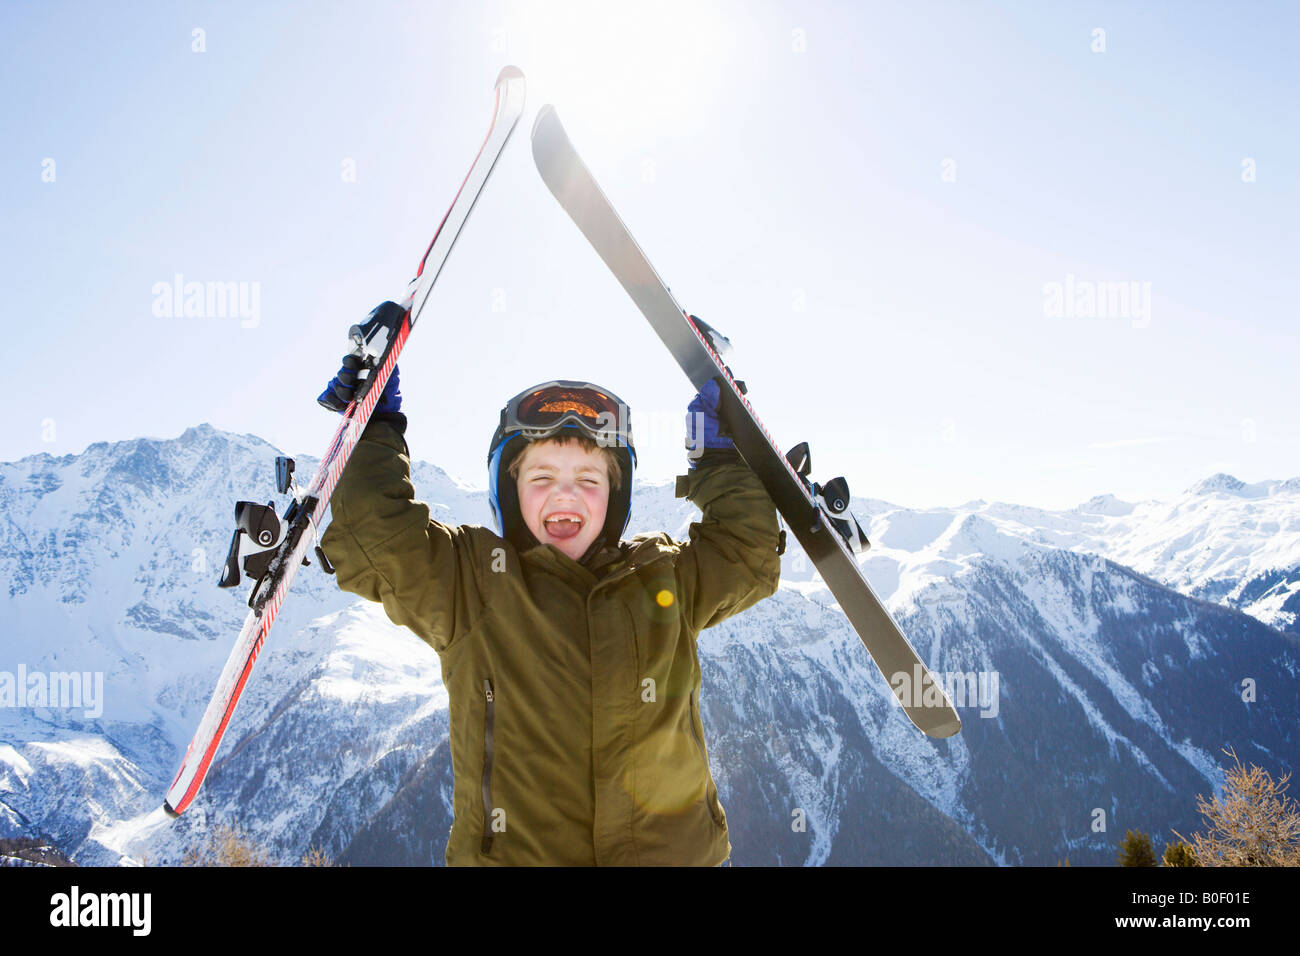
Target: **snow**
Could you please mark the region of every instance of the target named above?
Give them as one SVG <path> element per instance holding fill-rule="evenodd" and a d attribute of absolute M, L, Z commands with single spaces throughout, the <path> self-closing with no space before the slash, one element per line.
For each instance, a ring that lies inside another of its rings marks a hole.
<path fill-rule="evenodd" d="M 25 759 L 19 751 L 9 744 L 0 744 L 0 784 L 3 784 L 2 790 L 11 791 L 17 789 L 11 777 L 16 778 L 18 784 L 23 788 L 27 787 L 33 771 L 32 765 Z"/>
<path fill-rule="evenodd" d="M 922 551 L 947 531 L 957 518 L 953 513 L 944 511 L 913 512 L 898 510 L 880 516 L 872 525 L 872 541 L 873 547 L 910 552 Z"/>
<path fill-rule="evenodd" d="M 1216 791 L 1223 779 L 1223 771 L 1213 756 L 1202 749 L 1195 746 L 1185 739 L 1174 744 L 1177 750 L 1201 775 Z"/>
<path fill-rule="evenodd" d="M 172 826 L 172 819 L 160 805 L 154 809 L 140 815 L 119 820 L 106 822 L 95 821 L 88 838 L 119 856 L 118 865 L 129 866 L 144 865 L 135 855 L 141 852 L 141 848 L 149 846 L 155 837 Z"/>
<path fill-rule="evenodd" d="M 1246 584 L 1266 574 L 1289 569 L 1300 571 L 1300 478 L 1245 483 L 1224 474 L 1205 479 L 1171 501 L 1124 502 L 1112 495 L 1100 495 L 1073 509 L 1055 512 L 998 502 L 973 501 L 957 508 L 914 511 L 891 508 L 876 515 L 867 531 L 873 546 L 861 563 L 873 587 L 894 610 L 910 605 L 943 603 L 947 598 L 935 587 L 970 570 L 978 559 L 991 559 L 1013 567 L 1029 547 L 1063 548 L 1130 567 L 1188 595 L 1204 596 L 1238 608 L 1275 627 L 1296 626 L 1296 615 L 1283 607 L 1300 589 L 1300 572 L 1246 601 L 1241 596 Z M 1120 596 L 1114 609 L 1129 609 Z M 803 590 L 810 598 L 817 593 L 814 587 Z"/>
<path fill-rule="evenodd" d="M 1134 504 L 1122 501 L 1112 494 L 1105 494 L 1093 498 L 1074 509 L 1081 514 L 1090 515 L 1101 515 L 1111 517 L 1121 517 L 1132 513 L 1136 506 Z"/>
<path fill-rule="evenodd" d="M 28 746 L 35 750 L 44 752 L 49 759 L 55 759 L 62 763 L 75 765 L 84 769 L 94 768 L 119 757 L 118 752 L 105 738 L 89 735 L 66 739 L 30 742 Z"/>

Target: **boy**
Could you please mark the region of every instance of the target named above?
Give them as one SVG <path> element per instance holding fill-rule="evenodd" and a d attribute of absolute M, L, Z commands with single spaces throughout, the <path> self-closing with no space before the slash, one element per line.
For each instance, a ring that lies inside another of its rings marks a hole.
<path fill-rule="evenodd" d="M 778 516 L 764 489 L 718 429 L 716 384 L 691 403 L 697 454 L 677 488 L 704 510 L 685 543 L 658 532 L 620 541 L 628 522 L 635 456 L 626 406 L 604 388 L 559 380 L 525 391 L 507 403 L 489 451 L 489 493 L 499 535 L 479 526 L 450 527 L 431 520 L 427 505 L 414 500 L 396 369 L 332 497 L 332 521 L 321 541 L 342 588 L 382 603 L 391 620 L 412 630 L 439 653 L 449 704 L 454 819 L 446 851 L 447 865 L 719 865 L 730 853 L 726 822 L 709 769 L 698 705 L 700 672 L 695 643 L 698 632 L 774 593 L 779 579 Z M 320 398 L 328 408 L 346 407 L 357 379 L 345 373 Z"/>

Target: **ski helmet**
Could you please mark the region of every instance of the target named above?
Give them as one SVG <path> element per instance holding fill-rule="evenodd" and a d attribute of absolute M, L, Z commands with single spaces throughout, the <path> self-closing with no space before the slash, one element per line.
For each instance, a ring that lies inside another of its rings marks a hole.
<path fill-rule="evenodd" d="M 567 380 L 552 380 L 525 390 L 512 398 L 501 411 L 500 422 L 493 436 L 488 453 L 489 499 L 498 531 L 507 540 L 536 542 L 521 516 L 516 483 L 509 476 L 510 465 L 531 441 L 555 436 L 571 429 L 594 440 L 602 447 L 613 448 L 622 465 L 623 479 L 618 489 L 611 487 L 605 522 L 596 539 L 611 545 L 619 541 L 630 520 L 631 489 L 636 457 L 631 435 L 630 411 L 627 405 L 610 391 L 594 384 Z"/>

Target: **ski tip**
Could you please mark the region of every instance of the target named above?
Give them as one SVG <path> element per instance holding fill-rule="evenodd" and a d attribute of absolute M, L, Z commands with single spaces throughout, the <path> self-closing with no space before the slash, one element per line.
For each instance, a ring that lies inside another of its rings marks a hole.
<path fill-rule="evenodd" d="M 165 801 L 163 807 L 163 809 L 170 818 L 175 819 L 179 818 L 181 814 L 173 808 L 169 803 Z"/>
<path fill-rule="evenodd" d="M 540 107 L 534 121 L 531 133 L 531 138 L 536 139 L 539 129 L 543 126 L 544 122 L 555 122 L 558 126 L 558 114 L 553 105 L 548 103 Z"/>
<path fill-rule="evenodd" d="M 515 80 L 524 80 L 524 73 L 518 67 L 511 65 L 507 65 L 500 71 L 495 85 L 499 86 L 504 82 Z"/>
<path fill-rule="evenodd" d="M 930 729 L 926 731 L 927 735 L 936 738 L 942 739 L 951 737 L 960 732 L 962 725 L 959 717 L 954 714 L 951 720 Z"/>

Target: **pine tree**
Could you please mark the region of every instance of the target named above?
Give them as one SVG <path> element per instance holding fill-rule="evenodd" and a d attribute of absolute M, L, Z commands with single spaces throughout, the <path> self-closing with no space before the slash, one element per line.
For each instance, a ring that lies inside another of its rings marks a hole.
<path fill-rule="evenodd" d="M 1129 830 L 1120 844 L 1117 859 L 1119 865 L 1129 867 L 1153 867 L 1158 865 L 1150 836 L 1140 831 Z"/>
<path fill-rule="evenodd" d="M 1192 849 L 1187 843 L 1180 840 L 1166 846 L 1163 856 L 1163 865 L 1170 867 L 1193 867 L 1200 866 Z"/>

